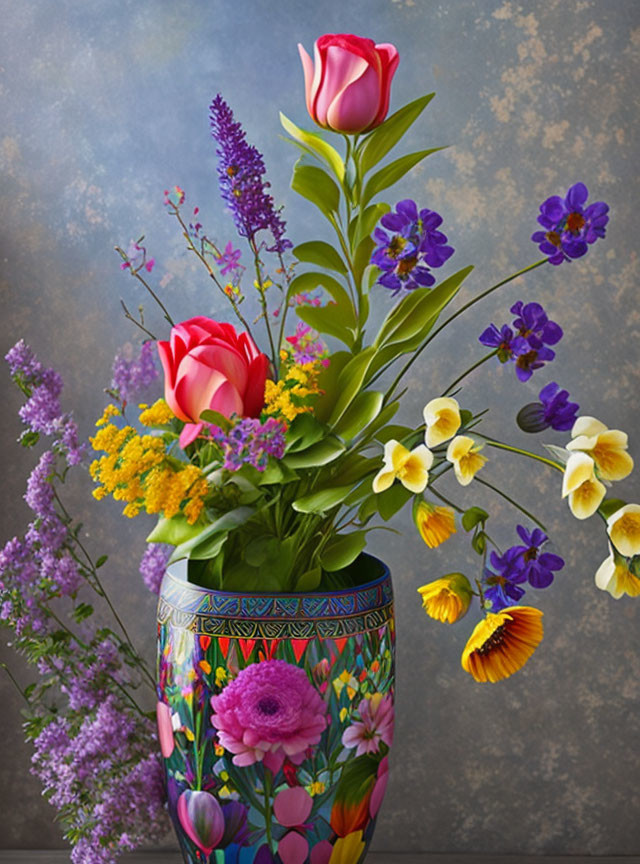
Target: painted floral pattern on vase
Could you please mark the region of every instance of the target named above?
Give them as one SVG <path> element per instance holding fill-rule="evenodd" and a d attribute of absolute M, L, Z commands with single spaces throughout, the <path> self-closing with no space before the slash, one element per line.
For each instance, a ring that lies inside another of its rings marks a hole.
<path fill-rule="evenodd" d="M 373 573 L 383 573 L 367 585 L 330 594 L 246 595 L 210 591 L 191 584 L 170 571 L 164 579 L 159 605 L 157 713 L 160 745 L 165 764 L 170 811 L 186 864 L 359 864 L 365 857 L 385 791 L 393 733 L 394 629 L 391 582 L 387 568 L 370 558 Z"/>

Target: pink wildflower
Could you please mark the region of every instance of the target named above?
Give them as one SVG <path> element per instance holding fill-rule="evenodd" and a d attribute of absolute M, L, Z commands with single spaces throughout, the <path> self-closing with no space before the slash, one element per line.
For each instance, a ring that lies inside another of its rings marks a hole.
<path fill-rule="evenodd" d="M 362 700 L 357 709 L 361 719 L 355 722 L 344 731 L 342 738 L 343 747 L 350 748 L 357 747 L 356 757 L 367 753 L 378 753 L 381 741 L 390 747 L 393 739 L 394 717 L 393 703 L 390 696 L 376 693 L 369 699 Z"/>

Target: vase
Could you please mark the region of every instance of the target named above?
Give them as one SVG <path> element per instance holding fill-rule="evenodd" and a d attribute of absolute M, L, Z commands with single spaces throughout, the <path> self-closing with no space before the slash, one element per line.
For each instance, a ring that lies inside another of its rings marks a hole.
<path fill-rule="evenodd" d="M 386 786 L 393 731 L 394 666 L 394 629 L 392 584 L 386 565 L 364 553 L 349 570 L 350 589 L 296 594 L 233 593 L 207 589 L 188 582 L 186 561 L 171 566 L 163 580 L 158 607 L 158 733 L 166 774 L 169 809 L 186 864 L 357 864 L 365 858 Z"/>

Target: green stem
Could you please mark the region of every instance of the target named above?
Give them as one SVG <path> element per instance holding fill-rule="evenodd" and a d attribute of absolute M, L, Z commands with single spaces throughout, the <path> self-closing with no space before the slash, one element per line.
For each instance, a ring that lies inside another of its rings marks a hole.
<path fill-rule="evenodd" d="M 431 483 L 428 488 L 432 493 L 444 503 L 452 508 L 461 514 L 465 512 L 465 510 L 454 503 L 441 493 L 434 488 L 434 487 Z M 497 550 L 499 554 L 502 554 L 499 546 L 486 531 L 484 523 L 483 524 L 483 532 L 487 538 Z"/>
<path fill-rule="evenodd" d="M 165 318 L 172 327 L 173 327 L 175 323 L 169 313 L 165 306 L 158 296 L 144 278 L 142 278 L 138 272 L 131 270 L 131 274 L 143 285 L 162 310 Z"/>
<path fill-rule="evenodd" d="M 564 469 L 557 463 L 547 458 L 515 446 L 505 444 L 482 434 L 478 432 L 474 432 L 475 435 L 484 439 L 489 446 L 515 453 L 540 462 L 554 468 L 564 474 Z"/>
<path fill-rule="evenodd" d="M 485 486 L 501 496 L 514 507 L 519 510 L 541 528 L 546 533 L 548 533 L 544 524 L 525 508 L 500 489 L 487 481 L 476 475 L 475 480 L 482 485 Z"/>
<path fill-rule="evenodd" d="M 253 238 L 249 244 L 252 250 L 254 257 L 254 263 L 256 276 L 258 283 L 258 289 L 260 297 L 260 301 L 263 312 L 271 352 L 273 368 L 276 370 L 279 358 L 276 352 L 272 332 L 266 298 L 264 284 L 260 267 L 260 261 L 257 247 Z"/>
<path fill-rule="evenodd" d="M 457 384 L 461 382 L 466 377 L 477 368 L 497 354 L 498 349 L 496 349 L 481 358 L 457 378 L 449 385 L 442 395 L 445 396 L 455 388 Z"/>
<path fill-rule="evenodd" d="M 7 665 L 3 661 L 0 666 L 6 673 L 16 689 L 29 707 L 31 709 L 31 704 L 29 699 L 25 694 Z"/>
<path fill-rule="evenodd" d="M 271 819 L 272 819 L 271 808 L 272 774 L 270 770 L 266 768 L 264 770 L 265 779 L 264 784 L 264 797 L 265 807 L 264 814 L 266 834 L 266 838 L 269 849 L 273 852 L 272 830 Z"/>
<path fill-rule="evenodd" d="M 520 270 L 503 280 L 495 284 L 466 303 L 455 312 L 433 331 L 425 341 L 413 354 L 405 364 L 392 383 L 385 397 L 385 405 L 390 400 L 395 390 L 403 377 L 411 366 L 419 356 L 437 335 L 449 324 L 469 308 L 495 291 L 524 274 L 535 269 L 543 264 L 547 263 L 547 257 Z M 374 380 L 386 370 L 385 366 L 372 380 Z"/>

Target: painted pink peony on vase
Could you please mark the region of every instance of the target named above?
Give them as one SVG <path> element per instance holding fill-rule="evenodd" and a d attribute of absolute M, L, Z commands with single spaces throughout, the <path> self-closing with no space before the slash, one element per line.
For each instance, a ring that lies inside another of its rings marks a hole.
<path fill-rule="evenodd" d="M 298 47 L 304 72 L 307 109 L 314 122 L 323 127 L 344 133 L 358 133 L 372 129 L 384 122 L 389 106 L 391 81 L 399 62 L 399 54 L 393 45 L 386 43 L 376 45 L 373 40 L 349 34 L 325 34 L 317 40 L 314 46 L 314 61 L 300 43 Z"/>

